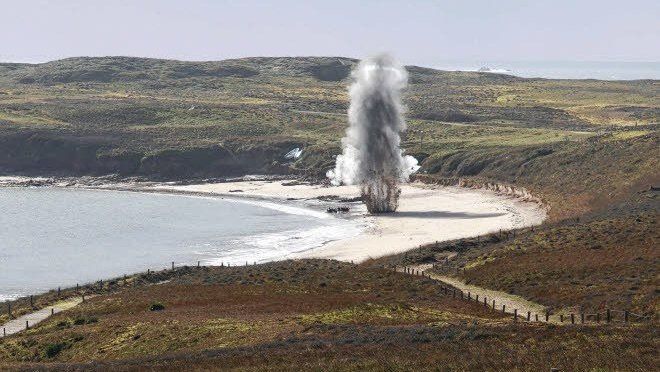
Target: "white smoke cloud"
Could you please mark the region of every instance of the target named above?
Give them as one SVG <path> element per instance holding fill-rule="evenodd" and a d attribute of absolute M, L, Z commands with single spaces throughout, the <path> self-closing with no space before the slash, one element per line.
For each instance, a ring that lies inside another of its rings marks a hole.
<path fill-rule="evenodd" d="M 362 192 L 368 207 L 372 204 L 371 212 L 385 212 L 394 211 L 398 202 L 399 189 L 397 183 L 408 181 L 410 175 L 419 169 L 417 160 L 411 156 L 406 156 L 400 146 L 400 133 L 406 130 L 406 124 L 404 118 L 405 109 L 401 101 L 401 92 L 407 86 L 408 74 L 404 68 L 386 54 L 361 61 L 352 74 L 353 82 L 350 88 L 349 126 L 346 131 L 346 135 L 342 140 L 343 153 L 337 156 L 335 169 L 326 172 L 333 185 L 348 184 L 358 184 L 362 186 Z"/>

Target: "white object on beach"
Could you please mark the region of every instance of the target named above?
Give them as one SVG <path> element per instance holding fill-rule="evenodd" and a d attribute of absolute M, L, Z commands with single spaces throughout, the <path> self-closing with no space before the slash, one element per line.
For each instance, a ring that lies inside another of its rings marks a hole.
<path fill-rule="evenodd" d="M 298 148 L 294 148 L 286 154 L 285 155 L 284 157 L 287 159 L 296 159 L 300 157 L 302 153 L 302 149 Z"/>

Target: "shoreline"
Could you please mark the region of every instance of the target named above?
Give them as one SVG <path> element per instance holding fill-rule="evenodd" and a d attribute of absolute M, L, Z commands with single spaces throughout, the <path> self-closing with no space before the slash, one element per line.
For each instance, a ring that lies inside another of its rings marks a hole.
<path fill-rule="evenodd" d="M 356 262 L 362 262 L 369 259 L 404 252 L 429 243 L 477 236 L 498 231 L 526 227 L 542 223 L 547 216 L 546 211 L 540 203 L 509 195 L 503 195 L 491 190 L 465 188 L 456 186 L 431 185 L 418 182 L 402 185 L 402 195 L 399 210 L 394 214 L 368 215 L 363 204 L 354 201 L 359 195 L 359 188 L 355 186 L 332 187 L 300 182 L 293 180 L 249 180 L 214 183 L 179 185 L 173 184 L 157 184 L 146 188 L 152 191 L 159 191 L 244 198 L 275 202 L 296 202 L 304 207 L 316 209 L 348 204 L 352 210 L 347 219 L 357 220 L 366 227 L 359 235 L 326 243 L 319 247 L 288 255 L 286 258 L 322 258 Z"/>
<path fill-rule="evenodd" d="M 437 242 L 478 236 L 494 232 L 531 226 L 542 223 L 546 216 L 545 210 L 540 203 L 509 195 L 503 195 L 491 190 L 426 184 L 419 182 L 402 185 L 402 195 L 398 212 L 393 214 L 369 215 L 364 205 L 355 199 L 360 194 L 357 186 L 345 186 L 333 187 L 287 179 L 254 179 L 213 183 L 184 184 L 152 182 L 111 182 L 96 180 L 92 183 L 82 181 L 77 183 L 70 179 L 49 182 L 45 185 L 33 185 L 33 178 L 18 177 L 19 183 L 8 184 L 8 180 L 17 177 L 0 177 L 0 186 L 29 187 L 59 187 L 65 189 L 80 189 L 96 191 L 121 191 L 215 198 L 244 203 L 253 203 L 264 208 L 273 208 L 289 214 L 288 208 L 302 209 L 316 218 L 336 218 L 349 221 L 358 229 L 343 237 L 316 242 L 314 246 L 282 252 L 265 244 L 261 248 L 274 250 L 274 255 L 254 262 L 263 263 L 291 259 L 317 258 L 359 263 L 370 259 L 412 250 L 422 245 Z M 349 214 L 327 215 L 326 208 L 339 205 L 351 207 Z M 227 256 L 205 261 L 205 265 L 219 266 L 221 262 L 227 263 Z M 314 228 L 304 229 L 306 236 L 313 236 Z M 14 300 L 25 296 L 10 296 Z"/>
<path fill-rule="evenodd" d="M 253 201 L 309 209 L 319 213 L 326 213 L 325 209 L 331 206 L 349 206 L 351 212 L 334 217 L 350 220 L 363 227 L 358 235 L 342 239 L 327 241 L 320 246 L 306 249 L 285 255 L 278 259 L 323 258 L 357 262 L 407 251 L 429 243 L 477 236 L 498 231 L 526 227 L 542 223 L 547 216 L 544 207 L 537 201 L 526 200 L 520 197 L 501 194 L 491 190 L 429 184 L 417 182 L 402 185 L 402 193 L 399 210 L 394 214 L 369 215 L 361 202 L 355 201 L 359 194 L 358 186 L 327 186 L 304 182 L 293 179 L 248 177 L 210 183 L 149 182 L 127 180 L 123 182 L 92 178 L 58 180 L 17 176 L 0 176 L 0 186 L 34 186 L 34 179 L 48 186 L 72 188 L 172 194 L 233 199 L 239 202 Z"/>

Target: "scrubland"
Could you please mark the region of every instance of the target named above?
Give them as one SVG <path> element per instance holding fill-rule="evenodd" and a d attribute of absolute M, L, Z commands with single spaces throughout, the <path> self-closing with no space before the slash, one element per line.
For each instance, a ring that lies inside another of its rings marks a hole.
<path fill-rule="evenodd" d="M 432 183 L 515 190 L 533 195 L 547 206 L 549 219 L 542 226 L 431 245 L 356 265 L 327 260 L 302 260 L 232 268 L 184 268 L 105 282 L 102 288 L 84 287 L 85 292 L 98 294 L 72 310 L 56 315 L 31 330 L 0 340 L 0 367 L 19 369 L 187 369 L 444 370 L 657 370 L 658 255 L 659 83 L 653 80 L 621 81 L 525 79 L 498 74 L 439 71 L 409 65 L 411 83 L 405 97 L 409 127 L 402 146 L 422 163 L 417 179 Z M 257 173 L 287 173 L 318 180 L 332 166 L 346 123 L 348 73 L 356 61 L 344 58 L 254 58 L 204 63 L 111 57 L 70 59 L 38 65 L 0 64 L 0 171 L 13 174 L 80 175 L 115 174 L 149 179 L 190 180 Z M 628 310 L 648 317 L 646 321 L 623 324 L 556 325 L 513 321 L 510 317 L 443 295 L 441 283 L 392 271 L 390 267 L 435 264 L 436 271 L 476 285 L 516 294 L 546 306 L 554 312 L 576 311 Z M 303 156 L 292 163 L 282 157 L 292 147 L 303 147 Z M 44 307 L 56 299 L 53 292 L 35 298 L 35 307 Z M 25 298 L 15 304 L 15 315 L 31 310 Z M 74 289 L 66 289 L 62 296 L 78 294 Z"/>

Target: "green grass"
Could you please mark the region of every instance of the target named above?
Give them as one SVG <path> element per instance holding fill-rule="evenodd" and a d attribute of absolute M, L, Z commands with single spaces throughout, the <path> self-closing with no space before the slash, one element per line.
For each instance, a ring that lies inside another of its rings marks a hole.
<path fill-rule="evenodd" d="M 248 59 L 232 61 L 198 63 L 128 58 L 82 58 L 58 61 L 40 65 L 22 65 L 0 74 L 0 107 L 10 111 L 17 124 L 45 124 L 34 118 L 46 117 L 51 120 L 72 125 L 75 131 L 96 130 L 129 137 L 131 132 L 147 126 L 194 127 L 200 129 L 198 139 L 204 137 L 221 139 L 230 135 L 243 136 L 272 135 L 274 125 L 280 133 L 290 136 L 305 135 L 309 138 L 341 135 L 345 117 L 336 115 L 300 115 L 296 110 L 344 113 L 347 107 L 347 78 L 340 81 L 321 81 L 312 74 L 314 68 L 327 66 L 337 59 Z M 652 123 L 658 121 L 657 83 L 633 82 L 561 81 L 524 79 L 488 74 L 448 72 L 411 68 L 411 85 L 406 95 L 410 118 L 432 115 L 440 117 L 448 111 L 465 113 L 475 125 L 550 128 L 563 130 L 577 128 L 585 130 L 603 124 L 627 124 Z M 604 117 L 612 106 L 629 109 L 611 120 L 592 120 L 590 116 Z M 256 75 L 214 74 L 221 70 L 252 70 Z M 175 145 L 176 138 L 160 136 L 148 140 Z M 240 125 L 249 126 L 251 130 L 241 129 L 232 132 L 231 127 Z M 518 142 L 507 131 L 502 138 Z M 351 67 L 354 61 L 345 59 L 341 61 Z M 215 126 L 222 126 L 223 132 L 212 131 Z"/>

